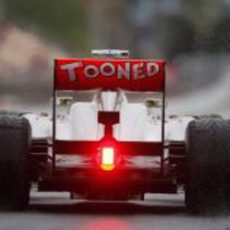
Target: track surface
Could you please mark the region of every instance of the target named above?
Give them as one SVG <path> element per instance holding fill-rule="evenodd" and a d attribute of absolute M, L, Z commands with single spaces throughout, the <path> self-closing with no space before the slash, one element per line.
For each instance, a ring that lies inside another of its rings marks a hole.
<path fill-rule="evenodd" d="M 147 195 L 145 202 L 133 201 L 116 203 L 110 202 L 96 202 L 69 200 L 69 193 L 40 193 L 32 192 L 31 197 L 31 204 L 29 210 L 25 212 L 0 212 L 0 230 L 13 230 L 15 229 L 30 230 L 79 230 L 136 230 L 140 229 L 143 230 L 148 229 L 155 230 L 178 230 L 183 229 L 190 230 L 230 230 L 230 215 L 222 213 L 217 216 L 193 216 L 186 214 L 184 203 L 183 193 L 176 195 Z"/>

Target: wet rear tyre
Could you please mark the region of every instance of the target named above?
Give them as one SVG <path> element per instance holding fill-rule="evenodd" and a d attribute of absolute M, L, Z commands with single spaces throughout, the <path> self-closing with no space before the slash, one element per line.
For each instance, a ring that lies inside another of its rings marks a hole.
<path fill-rule="evenodd" d="M 26 119 L 15 114 L 10 114 L 0 113 L 0 208 L 10 210 L 23 210 L 27 208 L 29 202 L 30 184 L 28 169 L 28 159 L 30 150 L 31 134 L 31 129 L 29 123 Z"/>
<path fill-rule="evenodd" d="M 229 191 L 230 193 L 230 184 L 229 180 L 230 176 L 230 122 L 217 117 L 205 117 L 200 119 L 190 122 L 187 129 L 186 147 L 187 155 L 187 166 L 185 192 L 185 199 L 187 210 L 191 213 L 205 213 L 223 211 L 229 210 L 230 205 Z"/>

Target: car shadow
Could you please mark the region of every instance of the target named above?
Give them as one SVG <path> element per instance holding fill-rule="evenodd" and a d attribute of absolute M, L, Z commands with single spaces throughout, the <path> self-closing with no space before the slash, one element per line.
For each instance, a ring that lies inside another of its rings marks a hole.
<path fill-rule="evenodd" d="M 134 214 L 159 214 L 163 215 L 164 214 L 169 215 L 167 214 L 185 213 L 186 211 L 184 201 L 178 200 L 170 200 L 170 201 L 162 199 L 158 199 L 157 202 L 149 200 L 145 201 L 126 201 L 122 202 L 118 201 L 114 202 L 106 201 L 76 201 L 74 200 L 70 202 L 69 201 L 65 202 L 60 202 L 56 203 L 54 200 L 51 202 L 45 203 L 40 202 L 30 204 L 29 209 L 31 211 L 40 212 L 57 213 L 64 214 L 62 213 L 69 214 L 73 213 L 80 214 L 96 214 L 94 215 L 102 214 L 106 215 L 115 214 L 129 215 Z"/>

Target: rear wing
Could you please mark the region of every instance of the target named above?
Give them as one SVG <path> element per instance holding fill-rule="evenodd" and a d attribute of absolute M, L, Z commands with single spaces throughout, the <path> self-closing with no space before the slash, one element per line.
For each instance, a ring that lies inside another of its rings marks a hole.
<path fill-rule="evenodd" d="M 121 89 L 133 91 L 149 91 L 164 92 L 165 78 L 165 62 L 160 60 L 156 61 L 150 60 L 129 60 L 107 59 L 87 59 L 80 58 L 76 59 L 55 59 L 54 76 L 54 84 L 55 90 L 89 90 L 97 88 L 101 89 L 103 92 L 108 90 L 115 91 Z"/>
<path fill-rule="evenodd" d="M 149 92 L 157 92 L 162 93 L 162 100 L 161 137 L 161 141 L 155 142 L 148 142 L 144 143 L 140 142 L 129 142 L 117 141 L 114 139 L 115 146 L 119 149 L 119 152 L 132 155 L 138 154 L 147 155 L 154 155 L 161 156 L 161 167 L 163 173 L 163 156 L 164 134 L 165 100 L 165 62 L 160 60 L 138 60 L 116 59 L 96 59 L 92 58 L 88 59 L 79 58 L 75 59 L 56 59 L 54 69 L 53 115 L 54 119 L 53 126 L 53 167 L 55 170 L 55 154 L 65 154 L 92 153 L 100 147 L 102 143 L 106 142 L 106 135 L 100 141 L 78 141 L 56 140 L 56 91 L 63 90 L 67 91 L 72 90 L 76 91 L 98 89 L 105 91 L 109 90 L 114 91 L 121 89 L 132 91 Z M 106 126 L 111 131 L 111 124 Z"/>

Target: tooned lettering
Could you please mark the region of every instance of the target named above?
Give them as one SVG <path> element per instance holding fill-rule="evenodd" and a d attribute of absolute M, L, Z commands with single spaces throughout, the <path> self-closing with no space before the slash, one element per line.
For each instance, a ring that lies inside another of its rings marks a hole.
<path fill-rule="evenodd" d="M 128 80 L 137 80 L 154 77 L 156 74 L 160 72 L 160 67 L 157 63 L 153 62 L 141 62 L 135 63 L 127 62 L 115 64 L 111 62 L 103 62 L 98 65 L 91 64 L 85 64 L 82 62 L 73 62 L 75 63 L 68 64 L 64 64 L 60 66 L 61 70 L 63 70 L 67 71 L 68 75 L 68 79 L 72 82 L 77 80 L 77 78 L 78 74 L 82 73 L 86 78 L 91 78 L 91 79 L 99 77 L 115 77 L 119 80 L 125 79 Z"/>

